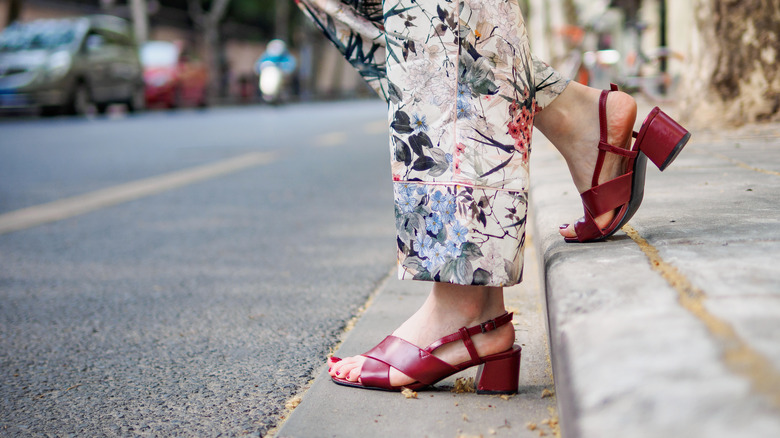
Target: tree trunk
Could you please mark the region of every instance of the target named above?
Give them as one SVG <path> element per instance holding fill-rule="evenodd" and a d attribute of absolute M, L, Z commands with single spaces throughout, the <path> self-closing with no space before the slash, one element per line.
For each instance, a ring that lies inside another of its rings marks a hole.
<path fill-rule="evenodd" d="M 780 121 L 780 71 L 777 60 L 780 43 L 780 0 L 694 0 L 694 7 L 696 22 L 691 48 L 692 58 L 681 97 L 681 114 L 695 125 L 704 126 L 726 125 L 737 126 L 747 123 Z"/>
<path fill-rule="evenodd" d="M 204 59 L 208 67 L 209 73 L 209 90 L 208 88 L 209 100 L 213 101 L 220 93 L 222 89 L 222 64 L 223 60 L 220 54 L 220 49 L 219 26 L 226 13 L 228 4 L 230 0 L 212 0 L 210 8 L 208 12 L 203 11 L 200 0 L 188 0 L 190 16 L 197 27 L 203 31 L 205 43 L 204 52 Z"/>
<path fill-rule="evenodd" d="M 6 23 L 3 23 L 5 27 L 9 25 L 18 19 L 21 15 L 23 0 L 9 0 L 7 8 Z"/>
<path fill-rule="evenodd" d="M 131 12 L 136 43 L 140 45 L 147 41 L 148 37 L 148 9 L 146 0 L 130 0 Z"/>

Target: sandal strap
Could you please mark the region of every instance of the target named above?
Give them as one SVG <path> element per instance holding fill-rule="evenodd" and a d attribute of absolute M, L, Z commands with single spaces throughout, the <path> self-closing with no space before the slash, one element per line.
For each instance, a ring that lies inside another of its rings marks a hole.
<path fill-rule="evenodd" d="M 631 158 L 635 158 L 638 154 L 638 152 L 622 148 L 616 147 L 607 143 L 600 142 L 598 148 L 601 150 L 626 157 Z"/>
<path fill-rule="evenodd" d="M 400 338 L 391 335 L 386 337 L 383 341 L 363 355 L 367 358 L 362 367 L 360 376 L 361 382 L 364 386 L 378 387 L 388 389 L 393 389 L 389 382 L 389 373 L 390 367 L 395 368 L 417 381 L 427 385 L 433 384 L 444 375 L 457 371 L 456 368 L 424 350 Z"/>
<path fill-rule="evenodd" d="M 631 185 L 633 172 L 629 172 L 620 176 L 596 186 L 592 187 L 581 194 L 582 203 L 589 214 L 594 218 L 606 213 L 614 210 L 628 203 L 631 197 Z"/>
<path fill-rule="evenodd" d="M 600 132 L 599 147 L 599 152 L 591 183 L 591 187 L 598 185 L 598 181 L 605 157 L 606 152 L 612 152 L 612 150 L 606 150 L 600 146 L 603 144 L 615 149 L 623 149 L 621 148 L 615 148 L 611 145 L 608 144 L 607 120 L 606 107 L 608 94 L 613 91 L 618 91 L 618 86 L 614 83 L 610 85 L 610 90 L 602 90 L 599 100 L 599 128 Z"/>
<path fill-rule="evenodd" d="M 490 332 L 512 321 L 513 313 L 506 312 L 500 316 L 482 323 L 478 325 L 467 328 L 463 327 L 457 332 L 444 337 L 434 342 L 424 349 L 426 352 L 431 353 L 442 345 L 457 341 L 462 340 L 466 346 L 473 361 L 480 362 L 480 359 L 472 342 L 471 337 L 477 334 Z"/>

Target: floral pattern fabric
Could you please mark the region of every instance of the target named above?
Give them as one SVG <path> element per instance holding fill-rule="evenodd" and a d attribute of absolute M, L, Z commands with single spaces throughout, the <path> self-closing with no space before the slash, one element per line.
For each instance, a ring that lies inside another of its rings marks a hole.
<path fill-rule="evenodd" d="M 389 104 L 391 166 L 393 176 L 399 264 L 399 277 L 471 285 L 509 286 L 521 281 L 527 207 L 528 163 L 534 115 L 562 92 L 568 82 L 549 66 L 531 55 L 523 19 L 515 0 L 384 0 L 298 0 L 300 4 L 365 79 Z"/>

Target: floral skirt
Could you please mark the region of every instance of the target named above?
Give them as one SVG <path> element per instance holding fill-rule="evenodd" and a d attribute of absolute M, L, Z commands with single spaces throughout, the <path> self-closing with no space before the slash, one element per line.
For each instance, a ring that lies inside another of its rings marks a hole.
<path fill-rule="evenodd" d="M 383 0 L 296 0 L 301 7 L 380 96 L 388 102 L 391 163 L 394 186 L 399 278 L 446 282 L 465 285 L 511 286 L 521 280 L 527 209 L 528 163 L 534 114 L 555 99 L 569 82 L 545 63 L 531 55 L 523 18 L 516 0 Z"/>

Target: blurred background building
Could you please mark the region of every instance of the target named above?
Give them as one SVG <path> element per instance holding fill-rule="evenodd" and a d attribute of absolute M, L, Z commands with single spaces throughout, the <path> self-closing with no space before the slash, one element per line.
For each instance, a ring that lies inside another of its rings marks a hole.
<path fill-rule="evenodd" d="M 686 104 L 686 113 L 724 119 L 736 124 L 780 117 L 780 76 L 776 64 L 780 22 L 780 0 L 761 2 L 721 2 L 713 0 L 517 0 L 524 10 L 533 50 L 540 57 L 549 61 L 564 74 L 597 87 L 604 87 L 612 81 L 627 89 L 667 103 L 675 99 Z M 202 60 L 208 70 L 210 102 L 232 103 L 257 101 L 257 75 L 254 65 L 272 38 L 284 39 L 297 61 L 298 68 L 290 82 L 291 95 L 303 100 L 368 97 L 373 94 L 352 68 L 301 13 L 292 0 L 0 0 L 0 29 L 15 21 L 26 22 L 37 19 L 102 13 L 120 16 L 132 23 L 138 43 L 149 40 L 174 41 L 185 46 L 191 55 Z"/>
<path fill-rule="evenodd" d="M 135 33 L 139 43 L 149 40 L 176 41 L 188 46 L 192 54 L 208 62 L 212 74 L 213 96 L 218 102 L 233 103 L 256 101 L 257 79 L 254 64 L 264 52 L 267 42 L 276 37 L 287 41 L 300 66 L 293 84 L 296 94 L 304 99 L 326 99 L 370 96 L 372 92 L 365 86 L 357 73 L 302 15 L 292 0 L 230 0 L 223 2 L 226 6 L 220 17 L 208 17 L 220 1 L 194 1 L 201 7 L 194 11 L 189 0 L 0 0 L 0 31 L 14 21 L 26 22 L 43 18 L 57 18 L 96 14 L 112 14 L 134 22 Z M 210 54 L 207 27 L 216 21 L 216 50 Z M 139 10 L 147 19 L 139 18 Z"/>

